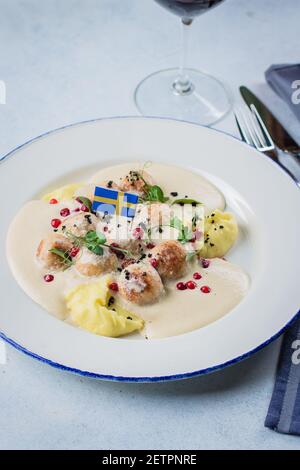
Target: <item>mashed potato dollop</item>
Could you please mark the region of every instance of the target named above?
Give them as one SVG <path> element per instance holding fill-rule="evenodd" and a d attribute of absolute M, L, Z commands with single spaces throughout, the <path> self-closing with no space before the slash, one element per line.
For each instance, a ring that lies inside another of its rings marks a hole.
<path fill-rule="evenodd" d="M 238 226 L 234 216 L 230 213 L 216 210 L 205 218 L 204 229 L 204 244 L 199 255 L 205 258 L 223 257 L 234 244 L 238 235 Z"/>
<path fill-rule="evenodd" d="M 138 316 L 118 305 L 117 302 L 108 308 L 108 302 L 111 295 L 108 285 L 111 281 L 110 276 L 103 276 L 101 279 L 93 282 L 76 286 L 67 292 L 65 297 L 67 306 L 72 322 L 76 325 L 92 333 L 103 336 L 114 337 L 118 337 L 142 329 L 144 325 L 144 321 Z"/>

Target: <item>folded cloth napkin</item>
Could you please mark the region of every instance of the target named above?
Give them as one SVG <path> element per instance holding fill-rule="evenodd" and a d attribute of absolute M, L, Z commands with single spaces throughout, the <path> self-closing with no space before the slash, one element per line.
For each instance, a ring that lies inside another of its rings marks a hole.
<path fill-rule="evenodd" d="M 279 360 L 275 385 L 271 401 L 265 423 L 265 426 L 282 433 L 293 434 L 300 435 L 300 319 L 297 319 L 289 328 L 285 334 L 283 340 Z M 269 84 L 282 99 L 287 102 L 300 121 L 300 64 L 280 64 L 278 65 L 272 65 L 265 73 L 266 79 Z"/>
<path fill-rule="evenodd" d="M 276 65 L 273 65 L 265 72 L 265 76 L 267 81 L 274 91 L 288 104 L 299 120 L 300 120 L 300 64 L 280 64 Z"/>
<path fill-rule="evenodd" d="M 279 359 L 276 381 L 266 420 L 265 426 L 281 433 L 300 435 L 300 319 L 297 319 L 287 331 L 284 336 Z"/>

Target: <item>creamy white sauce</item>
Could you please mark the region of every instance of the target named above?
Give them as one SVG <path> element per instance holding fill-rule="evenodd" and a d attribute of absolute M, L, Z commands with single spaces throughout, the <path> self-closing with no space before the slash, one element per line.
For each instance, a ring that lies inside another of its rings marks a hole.
<path fill-rule="evenodd" d="M 160 338 L 172 336 L 188 332 L 207 325 L 217 320 L 222 317 L 235 307 L 244 298 L 249 286 L 249 279 L 242 269 L 227 261 L 220 259 L 212 259 L 209 268 L 204 269 L 199 262 L 192 263 L 191 268 L 186 276 L 180 280 L 184 281 L 193 280 L 198 286 L 193 290 L 188 289 L 181 291 L 176 289 L 176 285 L 177 281 L 168 282 L 165 287 L 165 294 L 158 303 L 147 306 L 135 306 L 135 312 L 139 314 L 146 321 L 146 325 L 144 333 L 147 338 Z M 204 293 L 199 289 L 203 286 L 208 286 L 212 289 L 210 293 Z M 192 274 L 196 272 L 201 273 L 202 277 L 200 280 L 194 280 Z"/>
<path fill-rule="evenodd" d="M 189 272 L 182 281 L 192 279 L 192 274 L 196 271 L 202 273 L 202 279 L 198 280 L 196 289 L 182 291 L 176 290 L 176 281 L 165 283 L 165 294 L 156 304 L 144 306 L 130 305 L 130 309 L 144 318 L 147 324 L 143 333 L 147 338 L 160 338 L 180 334 L 202 327 L 222 317 L 238 304 L 247 292 L 249 279 L 242 269 L 224 260 L 214 259 L 206 270 L 196 261 L 190 264 Z M 61 209 L 69 205 L 64 202 L 53 206 L 39 200 L 28 202 L 15 217 L 9 228 L 7 239 L 7 257 L 14 276 L 21 287 L 32 299 L 48 311 L 63 320 L 69 320 L 64 298 L 65 291 L 75 285 L 92 280 L 80 275 L 73 267 L 63 272 L 54 272 L 54 282 L 46 283 L 43 276 L 50 272 L 37 261 L 36 250 L 41 240 L 53 230 L 50 224 L 52 218 L 61 218 L 59 214 Z M 163 188 L 165 195 L 169 196 L 171 192 L 178 191 L 178 198 L 189 197 L 203 202 L 208 213 L 217 208 L 224 209 L 225 203 L 223 195 L 209 182 L 201 176 L 180 168 L 157 164 L 153 164 L 146 171 L 150 173 L 156 183 Z M 89 196 L 94 183 L 99 184 L 104 181 L 111 180 L 117 182 L 132 169 L 137 169 L 137 165 L 134 163 L 103 169 L 91 178 L 92 183 L 84 187 L 85 194 L 78 189 L 77 194 Z M 212 289 L 209 294 L 202 293 L 199 288 L 206 284 Z M 132 285 L 132 289 L 140 289 L 141 286 Z"/>

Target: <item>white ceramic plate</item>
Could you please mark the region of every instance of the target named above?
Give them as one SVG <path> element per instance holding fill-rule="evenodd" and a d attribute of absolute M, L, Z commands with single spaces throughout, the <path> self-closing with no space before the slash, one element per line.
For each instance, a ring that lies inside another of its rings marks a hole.
<path fill-rule="evenodd" d="M 208 372 L 229 365 L 250 355 L 278 336 L 297 314 L 300 303 L 300 264 L 298 260 L 300 233 L 299 215 L 300 211 L 300 191 L 290 178 L 269 159 L 237 140 L 223 133 L 195 125 L 176 121 L 145 118 L 115 118 L 82 123 L 46 134 L 20 147 L 4 158 L 0 167 L 1 219 L 1 302 L 0 325 L 1 336 L 16 347 L 36 358 L 63 369 L 102 379 L 137 381 L 153 381 L 183 378 Z M 149 341 L 129 338 L 113 339 L 96 336 L 59 321 L 30 300 L 18 286 L 10 273 L 5 256 L 5 241 L 7 228 L 16 211 L 26 202 L 48 188 L 78 180 L 98 167 L 131 160 L 145 161 L 150 160 L 180 165 L 204 174 L 223 191 L 229 208 L 238 215 L 242 235 L 230 258 L 245 268 L 251 277 L 251 288 L 244 300 L 232 311 L 220 320 L 206 327 L 181 336 Z"/>

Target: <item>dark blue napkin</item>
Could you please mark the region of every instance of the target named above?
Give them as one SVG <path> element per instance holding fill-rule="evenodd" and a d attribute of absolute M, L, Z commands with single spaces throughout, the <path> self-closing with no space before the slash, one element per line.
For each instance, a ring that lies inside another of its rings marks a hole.
<path fill-rule="evenodd" d="M 283 340 L 279 360 L 275 386 L 265 423 L 265 426 L 281 433 L 300 435 L 300 319 L 298 319 L 289 328 L 285 334 Z M 300 64 L 280 64 L 278 65 L 273 65 L 265 72 L 266 80 L 272 88 L 291 108 L 300 121 Z"/>
<path fill-rule="evenodd" d="M 288 104 L 299 120 L 300 120 L 300 64 L 276 64 L 278 65 L 273 65 L 265 72 L 265 76 L 268 83 L 277 94 Z"/>
<path fill-rule="evenodd" d="M 281 433 L 300 435 L 300 321 L 298 318 L 287 331 L 284 336 L 279 359 L 276 381 L 271 401 L 265 423 L 265 426 Z"/>

